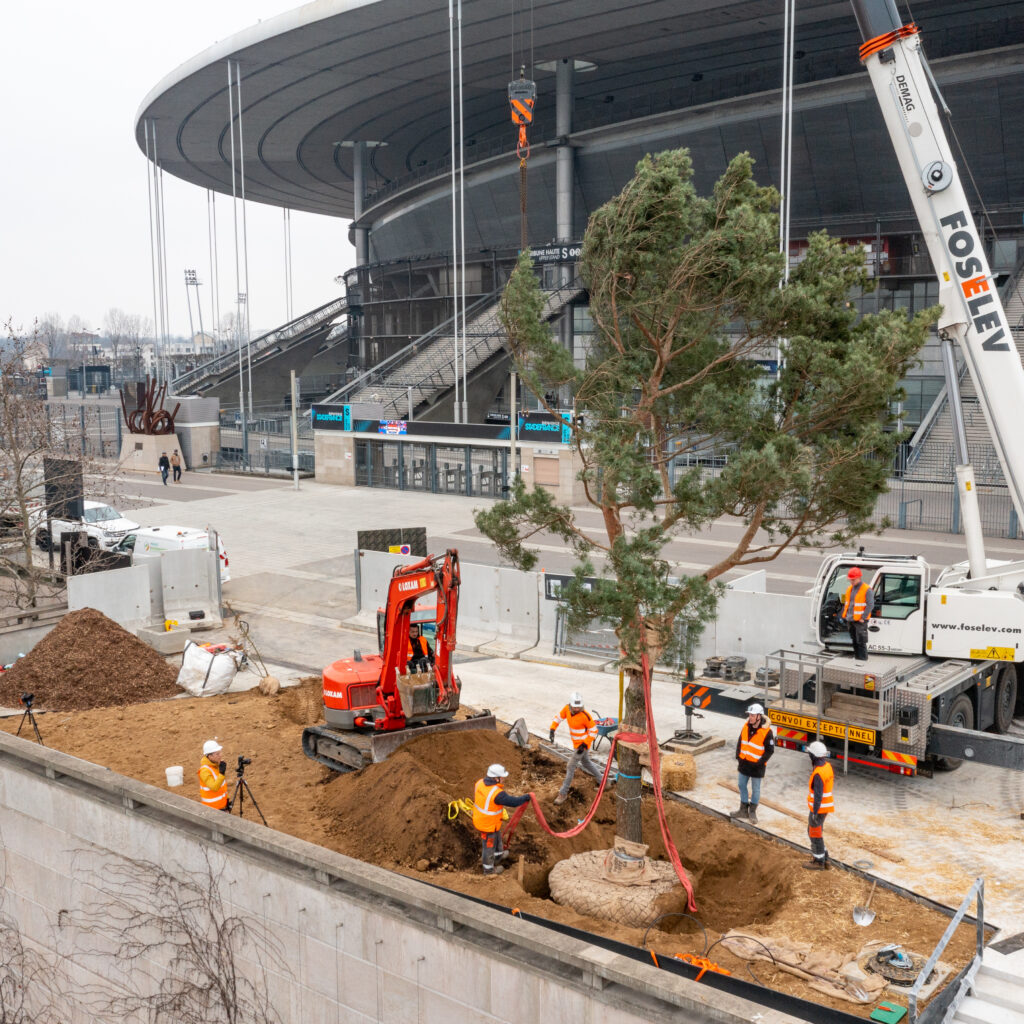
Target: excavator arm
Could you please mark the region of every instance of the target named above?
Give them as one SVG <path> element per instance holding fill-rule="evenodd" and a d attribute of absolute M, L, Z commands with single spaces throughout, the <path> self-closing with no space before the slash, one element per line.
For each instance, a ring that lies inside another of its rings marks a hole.
<path fill-rule="evenodd" d="M 408 668 L 408 637 L 411 613 L 417 601 L 428 594 L 436 594 L 437 628 L 432 672 L 436 695 L 432 703 L 439 708 L 458 706 L 459 684 L 452 671 L 452 658 L 455 648 L 459 590 L 461 577 L 457 550 L 450 549 L 442 556 L 430 556 L 414 564 L 396 567 L 389 584 L 385 616 L 385 636 L 381 672 L 378 688 L 378 702 L 385 711 L 385 717 L 376 719 L 374 725 L 377 730 L 391 730 L 403 728 L 412 709 L 404 708 L 399 683 Z"/>

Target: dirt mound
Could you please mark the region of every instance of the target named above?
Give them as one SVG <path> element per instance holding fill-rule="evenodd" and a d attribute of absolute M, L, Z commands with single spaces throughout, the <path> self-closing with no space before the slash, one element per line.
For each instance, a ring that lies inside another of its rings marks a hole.
<path fill-rule="evenodd" d="M 298 686 L 285 688 L 279 691 L 276 697 L 280 712 L 290 722 L 305 727 L 321 723 L 323 719 L 323 702 L 322 681 L 320 677 L 308 676 L 301 679 Z"/>
<path fill-rule="evenodd" d="M 37 708 L 44 710 L 70 711 L 137 703 L 172 696 L 180 692 L 176 684 L 177 671 L 152 649 L 98 611 L 87 608 L 68 613 L 24 658 L 17 661 L 11 670 L 0 675 L 0 705 L 17 707 L 22 693 L 35 693 Z"/>

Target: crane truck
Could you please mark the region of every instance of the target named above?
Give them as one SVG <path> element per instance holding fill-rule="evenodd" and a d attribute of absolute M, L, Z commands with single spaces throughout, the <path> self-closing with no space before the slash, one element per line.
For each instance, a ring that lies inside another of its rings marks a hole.
<path fill-rule="evenodd" d="M 851 0 L 863 41 L 859 55 L 869 74 L 938 279 L 942 310 L 938 327 L 957 462 L 956 475 L 968 560 L 935 574 L 919 555 L 874 555 L 861 551 L 831 555 L 821 565 L 812 592 L 811 628 L 821 648 L 816 652 L 776 651 L 760 674 L 764 687 L 683 684 L 683 705 L 737 714 L 753 699 L 763 699 L 780 746 L 801 749 L 814 738 L 827 744 L 836 758 L 907 775 L 958 767 L 966 758 L 1024 771 L 1024 742 L 1008 734 L 1024 685 L 1024 563 L 987 560 L 960 402 L 955 345 L 970 372 L 1018 516 L 1024 522 L 1024 435 L 1017 416 L 1024 401 L 1024 372 L 940 117 L 936 100 L 945 105 L 925 58 L 917 25 L 903 24 L 893 0 Z M 841 610 L 849 570 L 857 567 L 875 595 L 868 627 L 868 662 L 855 661 Z"/>
<path fill-rule="evenodd" d="M 461 698 L 461 683 L 454 673 L 453 666 L 461 575 L 457 550 L 450 549 L 442 556 L 429 556 L 413 564 L 396 566 L 389 582 L 384 618 L 382 651 L 378 654 L 336 660 L 323 670 L 324 726 L 306 727 L 301 741 L 305 755 L 337 771 L 349 771 L 383 759 L 408 740 L 435 732 L 495 728 L 494 716 L 486 713 L 455 721 Z M 410 671 L 413 659 L 409 639 L 410 622 L 424 623 L 424 599 L 434 595 L 433 620 L 436 629 L 433 662 L 426 671 Z"/>

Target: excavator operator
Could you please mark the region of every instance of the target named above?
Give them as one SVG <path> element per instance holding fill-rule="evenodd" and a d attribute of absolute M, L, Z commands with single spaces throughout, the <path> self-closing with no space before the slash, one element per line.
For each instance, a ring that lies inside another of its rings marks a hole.
<path fill-rule="evenodd" d="M 422 634 L 420 624 L 412 623 L 409 628 L 407 659 L 407 672 L 427 672 L 434 663 L 434 655 L 426 638 Z"/>

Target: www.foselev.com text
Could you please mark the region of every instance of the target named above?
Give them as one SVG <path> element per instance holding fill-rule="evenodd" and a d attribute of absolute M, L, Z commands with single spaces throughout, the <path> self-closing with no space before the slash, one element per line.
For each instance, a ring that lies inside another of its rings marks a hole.
<path fill-rule="evenodd" d="M 931 623 L 933 629 L 940 630 L 979 631 L 994 632 L 1008 634 L 1019 634 L 1023 631 L 1021 627 L 1003 626 L 991 626 L 982 624 L 952 623 Z"/>

